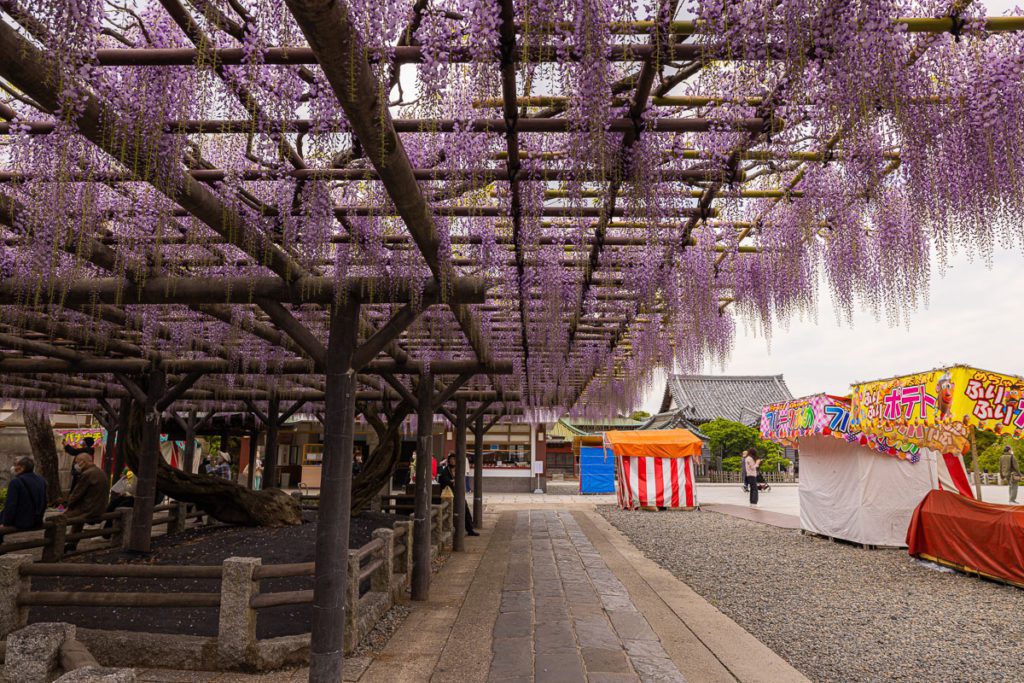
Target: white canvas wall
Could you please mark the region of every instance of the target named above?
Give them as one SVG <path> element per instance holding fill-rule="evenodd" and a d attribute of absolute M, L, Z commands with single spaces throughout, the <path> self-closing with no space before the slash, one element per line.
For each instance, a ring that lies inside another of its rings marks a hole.
<path fill-rule="evenodd" d="M 800 469 L 799 490 L 801 526 L 808 531 L 864 544 L 905 547 L 906 532 L 914 509 L 933 486 L 935 465 L 933 458 L 923 457 L 916 465 L 897 458 L 879 454 L 861 446 L 828 436 L 803 437 L 800 442 Z"/>

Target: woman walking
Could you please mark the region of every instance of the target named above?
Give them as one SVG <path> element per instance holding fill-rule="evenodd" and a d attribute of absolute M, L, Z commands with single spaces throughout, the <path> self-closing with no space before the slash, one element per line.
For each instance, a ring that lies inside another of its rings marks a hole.
<path fill-rule="evenodd" d="M 758 502 L 758 484 L 757 479 L 758 469 L 761 462 L 756 453 L 753 449 L 747 449 L 743 454 L 742 465 L 746 484 L 749 490 L 749 502 L 751 506 L 756 506 Z"/>

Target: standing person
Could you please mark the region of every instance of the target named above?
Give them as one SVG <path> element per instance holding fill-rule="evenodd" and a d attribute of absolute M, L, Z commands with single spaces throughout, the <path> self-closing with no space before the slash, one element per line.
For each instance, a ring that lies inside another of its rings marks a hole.
<path fill-rule="evenodd" d="M 109 494 L 109 483 L 106 475 L 94 464 L 91 456 L 83 453 L 75 457 L 74 466 L 78 472 L 78 482 L 69 497 L 66 513 L 69 521 L 74 521 L 71 530 L 72 534 L 81 532 L 85 524 L 98 523 L 102 514 L 106 512 Z M 73 551 L 77 546 L 77 540 L 66 543 L 65 551 Z"/>
<path fill-rule="evenodd" d="M 213 475 L 229 480 L 233 479 L 230 464 L 231 460 L 229 453 L 220 450 L 217 464 L 213 469 Z"/>
<path fill-rule="evenodd" d="M 214 467 L 209 457 L 207 454 L 203 454 L 198 467 L 198 472 L 202 474 L 206 474 L 211 475 L 214 473 Z"/>
<path fill-rule="evenodd" d="M 749 490 L 749 504 L 755 507 L 758 503 L 758 484 L 757 480 L 758 470 L 761 460 L 756 457 L 756 452 L 752 449 L 744 451 L 742 463 L 745 482 Z"/>
<path fill-rule="evenodd" d="M 1003 448 L 1003 453 L 1000 458 L 1000 476 L 1008 482 L 1009 502 L 1013 504 L 1017 504 L 1018 483 L 1021 477 L 1021 469 L 1016 457 L 1011 447 L 1008 445 Z"/>
<path fill-rule="evenodd" d="M 455 485 L 457 473 L 456 464 L 456 455 L 453 453 L 448 455 L 446 465 L 442 468 L 439 479 L 440 486 L 449 488 L 454 496 L 455 492 Z M 474 523 L 470 509 L 468 504 L 468 500 L 465 500 L 464 521 L 466 534 L 470 536 L 478 536 L 479 534 L 474 529 Z"/>
<path fill-rule="evenodd" d="M 8 486 L 6 499 L 0 515 L 0 525 L 14 527 L 19 530 L 27 530 L 41 527 L 47 504 L 46 483 L 44 479 L 34 472 L 34 460 L 29 457 L 18 457 L 11 468 L 12 478 Z M 0 544 L 4 540 L 0 535 Z"/>

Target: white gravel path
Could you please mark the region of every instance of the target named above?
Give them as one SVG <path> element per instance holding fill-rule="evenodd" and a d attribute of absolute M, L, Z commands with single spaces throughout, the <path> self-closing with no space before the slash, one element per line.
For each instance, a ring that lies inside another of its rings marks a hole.
<path fill-rule="evenodd" d="M 814 681 L 943 681 L 1024 682 L 1024 590 L 969 577 L 927 569 L 900 550 L 866 550 L 710 512 L 651 513 L 622 511 L 613 506 L 602 506 L 597 510 L 624 533 L 643 553 L 663 566 Z"/>

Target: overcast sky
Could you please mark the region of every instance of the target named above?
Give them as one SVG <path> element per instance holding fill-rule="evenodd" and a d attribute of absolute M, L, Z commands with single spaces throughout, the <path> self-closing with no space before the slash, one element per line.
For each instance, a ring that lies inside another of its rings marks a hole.
<path fill-rule="evenodd" d="M 954 256 L 943 271 L 934 263 L 929 305 L 915 312 L 905 324 L 895 328 L 864 311 L 857 312 L 851 324 L 836 321 L 830 296 L 824 292 L 820 298 L 816 321 L 793 320 L 787 329 L 776 329 L 770 342 L 746 330 L 741 320 L 734 354 L 724 368 L 710 367 L 704 371 L 713 374 L 782 374 L 795 397 L 819 392 L 846 393 L 853 381 L 877 379 L 957 363 L 1014 374 L 1024 374 L 1021 352 L 1024 347 L 1024 254 L 998 249 L 990 269 L 979 258 L 972 261 L 966 253 Z M 658 410 L 664 389 L 664 374 L 659 374 L 641 406 L 650 413 Z M 989 14 L 1002 14 L 1013 9 L 1017 2 L 1005 0 L 985 1 Z"/>

